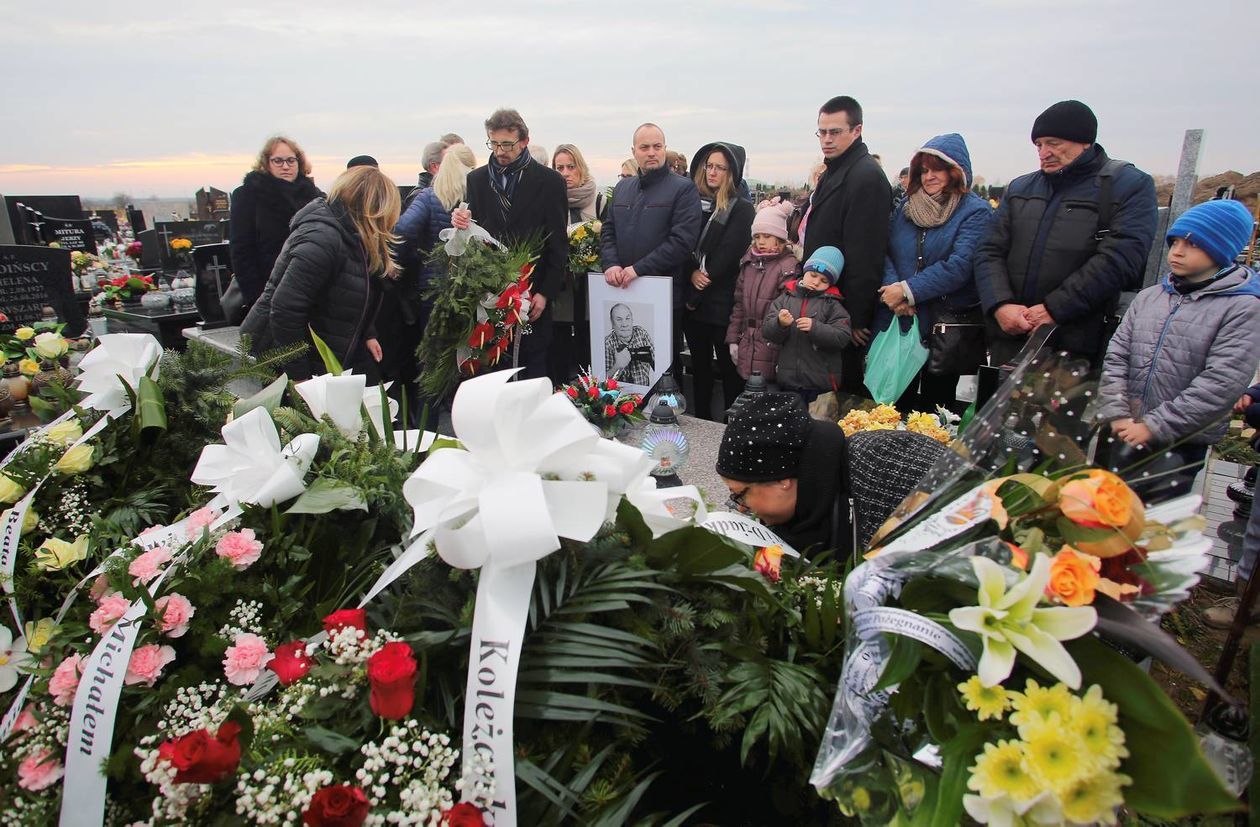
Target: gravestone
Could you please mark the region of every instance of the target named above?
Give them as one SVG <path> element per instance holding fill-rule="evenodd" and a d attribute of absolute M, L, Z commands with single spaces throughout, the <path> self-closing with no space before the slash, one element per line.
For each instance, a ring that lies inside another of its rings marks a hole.
<path fill-rule="evenodd" d="M 216 244 L 223 241 L 222 229 L 218 221 L 156 221 L 155 227 L 159 241 L 158 247 L 163 267 L 175 266 L 180 263 L 170 248 L 170 241 L 176 238 L 185 238 L 192 242 L 194 247 L 210 244 Z"/>
<path fill-rule="evenodd" d="M 66 219 L 51 217 L 43 217 L 41 231 L 44 241 L 50 244 L 55 243 L 63 249 L 91 253 L 95 253 L 97 248 L 95 233 L 90 219 Z"/>
<path fill-rule="evenodd" d="M 29 223 L 35 211 L 43 216 L 67 219 L 80 219 L 83 213 L 81 200 L 78 195 L 52 196 L 31 195 L 33 196 L 4 196 L 5 206 L 16 242 L 20 244 L 44 244 L 40 229 L 30 227 Z"/>
<path fill-rule="evenodd" d="M 214 187 L 205 187 L 195 192 L 196 213 L 199 220 L 208 220 L 225 218 L 230 214 L 229 199 L 228 193 Z"/>
<path fill-rule="evenodd" d="M 118 233 L 120 224 L 117 212 L 111 209 L 99 209 L 101 210 L 84 211 L 83 217 L 92 220 L 98 220 L 107 225 L 114 234 Z"/>
<path fill-rule="evenodd" d="M 207 328 L 220 327 L 227 324 L 221 304 L 221 299 L 231 280 L 232 274 L 228 242 L 197 246 L 193 252 L 194 264 L 196 272 L 195 299 L 197 308 Z"/>
<path fill-rule="evenodd" d="M 85 316 L 75 297 L 68 250 L 29 245 L 0 245 L 0 311 L 5 315 L 0 324 L 0 332 L 11 333 L 19 327 L 40 321 L 44 306 L 51 306 L 60 321 L 65 323 L 64 335 L 73 338 L 81 334 L 87 325 Z"/>
<path fill-rule="evenodd" d="M 1173 222 L 1191 206 L 1198 181 L 1198 166 L 1205 131 L 1201 129 L 1190 129 L 1185 131 L 1182 150 L 1175 184 L 1169 207 L 1169 222 Z"/>
<path fill-rule="evenodd" d="M 159 250 L 161 242 L 155 229 L 143 230 L 136 234 L 136 239 L 142 245 L 139 263 L 143 269 L 158 269 L 161 265 L 161 258 Z"/>
<path fill-rule="evenodd" d="M 128 205 L 126 209 L 127 217 L 132 230 L 133 236 L 138 237 L 139 233 L 147 229 L 146 221 L 142 210 L 136 208 L 132 205 Z"/>

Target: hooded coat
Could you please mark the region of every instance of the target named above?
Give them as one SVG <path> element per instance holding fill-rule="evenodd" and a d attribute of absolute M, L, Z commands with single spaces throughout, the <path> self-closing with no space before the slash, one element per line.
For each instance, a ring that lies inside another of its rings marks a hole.
<path fill-rule="evenodd" d="M 1105 354 L 1100 388 L 1101 404 L 1098 417 L 1103 420 L 1131 417 L 1141 420 L 1151 431 L 1155 442 L 1165 446 L 1182 439 L 1194 445 L 1216 443 L 1226 432 L 1228 415 L 1241 390 L 1250 382 L 1260 357 L 1260 277 L 1245 267 L 1235 265 L 1225 270 L 1212 284 L 1188 294 L 1178 293 L 1170 277 L 1140 292 L 1128 308 Z"/>
<path fill-rule="evenodd" d="M 230 204 L 229 248 L 234 277 L 238 282 L 247 304 L 255 302 L 262 293 L 275 262 L 289 234 L 291 220 L 301 208 L 322 194 L 310 179 L 303 175 L 290 182 L 264 172 L 252 171 L 245 176 L 243 184 L 232 193 Z"/>
<path fill-rule="evenodd" d="M 739 197 L 738 192 L 742 183 L 746 155 L 743 147 L 727 142 L 713 142 L 702 147 L 693 155 L 689 175 L 693 182 L 713 151 L 720 151 L 726 158 L 736 193 L 725 211 L 717 211 L 715 199 L 701 197 L 704 222 L 686 274 L 688 282 L 684 285 L 685 305 L 692 310 L 689 319 L 706 324 L 724 326 L 729 323 L 734 299 L 735 284 L 740 271 L 741 258 L 749 246 L 752 221 L 756 212 L 752 203 Z M 698 290 L 689 282 L 693 270 L 704 270 L 712 281 L 704 290 Z"/>
<path fill-rule="evenodd" d="M 786 246 L 776 255 L 760 255 L 749 249 L 740 261 L 740 272 L 735 285 L 732 310 L 724 342 L 738 345 L 736 367 L 741 377 L 748 379 L 756 370 L 769 382 L 776 382 L 776 368 L 779 356 L 779 345 L 766 339 L 762 331 L 763 320 L 771 304 L 783 292 L 785 283 L 796 280 L 800 275 L 800 265 L 791 251 Z"/>
<path fill-rule="evenodd" d="M 376 369 L 365 343 L 374 336 L 373 324 L 381 295 L 369 272 L 366 254 L 353 222 L 340 203 L 329 203 L 320 197 L 298 212 L 263 293 L 251 309 L 240 331 L 252 337 L 252 353 L 301 342 L 311 343 L 308 325 L 320 336 L 345 367 L 375 377 Z M 304 379 L 324 372 L 321 359 L 312 346 L 305 357 L 285 365 L 291 379 Z"/>
<path fill-rule="evenodd" d="M 830 391 L 839 386 L 841 375 L 841 352 L 851 339 L 850 315 L 843 305 L 840 291 L 833 284 L 820 293 L 808 290 L 795 279 L 785 284 L 785 292 L 772 302 L 763 320 L 762 333 L 766 340 L 779 345 L 780 349 L 776 373 L 778 383 L 785 389 Z M 780 309 L 787 309 L 795 320 L 804 317 L 812 318 L 814 323 L 808 332 L 801 332 L 794 324 L 786 327 L 780 324 L 777 317 Z"/>
<path fill-rule="evenodd" d="M 925 339 L 942 309 L 956 310 L 978 306 L 979 298 L 974 279 L 974 262 L 976 251 L 987 233 L 993 210 L 987 202 L 972 192 L 966 192 L 945 224 L 931 228 L 920 228 L 906 216 L 904 200 L 898 204 L 890 219 L 889 246 L 884 265 L 883 285 L 905 281 L 912 295 L 921 334 Z M 918 151 L 927 152 L 963 171 L 968 188 L 972 181 L 972 169 L 968 149 L 962 137 L 954 132 L 932 138 Z M 911 188 L 921 177 L 919 169 L 911 172 Z M 918 245 L 922 238 L 923 267 L 918 266 Z M 881 315 L 884 328 L 891 315 L 885 308 Z"/>

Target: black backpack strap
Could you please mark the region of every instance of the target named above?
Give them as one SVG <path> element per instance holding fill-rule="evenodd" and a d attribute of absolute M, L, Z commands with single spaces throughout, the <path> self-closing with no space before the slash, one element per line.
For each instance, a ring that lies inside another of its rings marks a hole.
<path fill-rule="evenodd" d="M 1114 208 L 1111 196 L 1114 175 L 1121 169 L 1132 164 L 1128 162 L 1116 159 L 1109 159 L 1103 166 L 1099 173 L 1098 228 L 1094 237 L 1097 242 L 1111 234 L 1111 224 Z"/>

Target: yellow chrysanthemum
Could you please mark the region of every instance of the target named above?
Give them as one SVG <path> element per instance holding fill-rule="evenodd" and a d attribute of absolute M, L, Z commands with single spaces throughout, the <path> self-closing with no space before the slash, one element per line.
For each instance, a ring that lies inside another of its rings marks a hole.
<path fill-rule="evenodd" d="M 967 787 L 986 799 L 1007 796 L 1017 801 L 1025 801 L 1034 797 L 1040 791 L 1037 784 L 1026 768 L 1026 752 L 1023 744 L 1013 740 L 1001 740 L 997 744 L 985 743 L 984 751 L 971 768 Z"/>
<path fill-rule="evenodd" d="M 1049 789 L 1058 794 L 1092 771 L 1091 765 L 1088 761 L 1083 741 L 1078 734 L 1068 727 L 1057 713 L 1052 713 L 1049 718 L 1037 720 L 1020 727 L 1027 770 L 1040 787 Z"/>
<path fill-rule="evenodd" d="M 1116 823 L 1115 809 L 1125 803 L 1120 788 L 1131 783 L 1131 778 L 1122 774 L 1112 773 L 1098 773 L 1082 777 L 1059 794 L 1063 814 L 1071 823 L 1112 825 Z"/>
<path fill-rule="evenodd" d="M 1090 759 L 1099 769 L 1114 769 L 1129 753 L 1125 746 L 1125 734 L 1117 724 L 1117 706 L 1103 699 L 1101 687 L 1094 685 L 1074 705 L 1070 726 L 1079 735 L 1085 746 Z"/>
<path fill-rule="evenodd" d="M 901 415 L 893 405 L 882 404 L 873 409 L 870 413 L 870 417 L 873 421 L 883 423 L 894 425 L 900 424 L 901 420 Z"/>
<path fill-rule="evenodd" d="M 956 686 L 963 699 L 967 708 L 977 713 L 979 720 L 1000 719 L 1010 706 L 1010 699 L 1007 692 L 1000 684 L 992 687 L 984 687 L 978 675 Z"/>
<path fill-rule="evenodd" d="M 918 411 L 914 411 L 909 414 L 906 419 L 907 429 L 912 430 L 916 428 L 927 427 L 940 427 L 939 419 L 934 415 Z"/>
<path fill-rule="evenodd" d="M 1032 723 L 1047 719 L 1053 714 L 1058 714 L 1063 721 L 1070 720 L 1076 700 L 1065 684 L 1059 683 L 1049 687 L 1041 687 L 1036 681 L 1028 679 L 1023 693 L 1011 692 L 1011 702 L 1014 712 L 1009 720 L 1020 729 L 1021 737 L 1028 738 L 1022 727 Z"/>

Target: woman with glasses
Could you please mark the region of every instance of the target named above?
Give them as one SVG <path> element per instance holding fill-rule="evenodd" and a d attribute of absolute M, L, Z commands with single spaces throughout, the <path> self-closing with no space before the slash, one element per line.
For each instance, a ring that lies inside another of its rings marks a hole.
<path fill-rule="evenodd" d="M 323 195 L 310 178 L 311 166 L 298 143 L 285 136 L 278 135 L 267 139 L 253 167 L 231 197 L 229 247 L 234 277 L 244 297 L 246 311 L 260 296 L 289 232 L 289 225 L 295 214 L 314 198 Z"/>
<path fill-rule="evenodd" d="M 379 381 L 378 365 L 383 355 L 374 326 L 382 295 L 380 280 L 397 278 L 397 267 L 392 257 L 393 231 L 399 217 L 401 202 L 398 187 L 376 167 L 360 166 L 345 170 L 334 182 L 327 199 L 316 198 L 294 216 L 292 233 L 285 242 L 263 292 L 242 325 L 241 334 L 251 336 L 254 354 L 300 342 L 312 343 L 311 330 L 323 340 L 344 367 L 368 376 L 369 385 Z M 304 357 L 285 364 L 291 379 L 303 379 L 325 372 L 321 359 L 312 346 Z"/>
<path fill-rule="evenodd" d="M 987 232 L 993 212 L 986 201 L 970 191 L 971 163 L 963 136 L 952 133 L 932 138 L 915 153 L 910 166 L 906 197 L 896 205 L 890 220 L 890 233 L 880 297 L 883 304 L 876 322 L 876 329 L 888 328 L 894 313 L 905 326 L 910 316 L 917 316 L 919 333 L 929 350 L 928 362 L 900 400 L 898 408 L 932 411 L 938 406 L 957 408 L 956 387 L 961 375 L 975 374 L 983 355 L 983 317 L 972 269 L 977 248 Z"/>
<path fill-rule="evenodd" d="M 734 292 L 742 256 L 748 248 L 755 210 L 752 204 L 739 197 L 745 159 L 744 147 L 725 142 L 716 142 L 701 147 L 693 158 L 690 173 L 700 195 L 704 223 L 688 269 L 690 280 L 684 291 L 685 315 L 684 332 L 691 356 L 697 416 L 713 421 L 712 404 L 716 364 L 723 388 L 724 410 L 730 408 L 745 385 L 731 359 L 725 339 L 734 304 Z"/>

